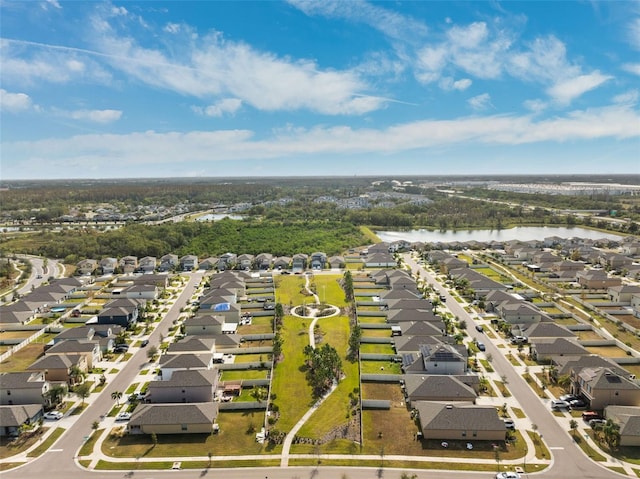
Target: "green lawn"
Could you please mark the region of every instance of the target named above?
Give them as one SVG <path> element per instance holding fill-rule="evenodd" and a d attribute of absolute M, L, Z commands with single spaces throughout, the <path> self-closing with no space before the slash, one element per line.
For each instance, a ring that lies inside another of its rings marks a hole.
<path fill-rule="evenodd" d="M 246 369 L 242 370 L 226 370 L 222 371 L 221 381 L 236 381 L 240 380 L 261 379 L 266 379 L 268 376 L 268 369 Z"/>
<path fill-rule="evenodd" d="M 391 354 L 389 355 L 396 354 L 391 344 L 387 344 L 365 343 L 360 343 L 360 353 L 364 353 L 387 354 Z"/>
<path fill-rule="evenodd" d="M 335 427 L 348 422 L 351 418 L 351 409 L 349 405 L 349 394 L 355 392 L 356 396 L 359 383 L 357 362 L 351 362 L 346 359 L 349 333 L 349 319 L 345 316 L 319 319 L 320 329 L 325 332 L 323 343 L 327 343 L 335 347 L 342 359 L 344 377 L 339 383 L 336 389 L 319 407 L 301 429 L 298 434 L 304 437 L 320 438 Z"/>
<path fill-rule="evenodd" d="M 313 403 L 311 389 L 308 385 L 304 374 L 301 370 L 305 360 L 303 353 L 304 346 L 308 345 L 308 322 L 291 316 L 285 316 L 283 320 L 283 326 L 281 330 L 281 336 L 283 341 L 282 350 L 283 360 L 275 366 L 272 384 L 272 394 L 276 394 L 275 404 L 279 407 L 279 418 L 274 427 L 281 431 L 288 432 Z"/>
<path fill-rule="evenodd" d="M 309 301 L 309 296 L 307 296 L 302 293 L 305 283 L 304 277 L 296 275 L 288 276 L 283 276 L 279 275 L 274 278 L 274 283 L 276 287 L 276 302 L 280 303 L 284 306 L 292 305 L 295 306 Z"/>
<path fill-rule="evenodd" d="M 385 361 L 371 361 L 367 360 L 365 361 L 361 361 L 361 374 L 402 374 L 400 363 Z"/>

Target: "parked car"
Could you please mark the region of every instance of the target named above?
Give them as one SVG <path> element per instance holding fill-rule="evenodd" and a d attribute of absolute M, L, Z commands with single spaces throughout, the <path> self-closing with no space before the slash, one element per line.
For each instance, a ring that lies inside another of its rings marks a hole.
<path fill-rule="evenodd" d="M 584 421 L 588 423 L 590 420 L 597 419 L 603 419 L 601 415 L 598 413 L 594 411 L 586 411 L 582 413 L 582 417 Z"/>
<path fill-rule="evenodd" d="M 508 471 L 506 472 L 500 472 L 496 474 L 495 478 L 498 479 L 521 479 L 521 475 L 517 473 L 512 471 Z"/>
<path fill-rule="evenodd" d="M 525 336 L 515 336 L 511 338 L 510 341 L 513 344 L 524 344 L 528 342 L 528 338 Z"/>
<path fill-rule="evenodd" d="M 117 353 L 124 353 L 128 352 L 129 347 L 127 344 L 121 343 L 123 344 L 119 344 L 115 345 L 113 351 Z"/>
<path fill-rule="evenodd" d="M 145 347 L 149 344 L 149 340 L 146 339 L 141 342 L 141 347 Z"/>
<path fill-rule="evenodd" d="M 515 424 L 513 420 L 514 419 L 503 419 L 504 423 L 506 428 L 509 429 L 515 430 Z"/>
<path fill-rule="evenodd" d="M 127 412 L 119 412 L 116 416 L 115 421 L 128 421 L 131 417 L 131 413 Z"/>
<path fill-rule="evenodd" d="M 577 409 L 575 410 L 583 409 L 587 407 L 587 403 L 584 400 L 580 399 L 574 399 L 576 400 L 569 401 L 569 402 L 571 409 Z"/>
<path fill-rule="evenodd" d="M 599 418 L 597 419 L 592 419 L 588 421 L 589 426 L 594 429 L 601 425 L 606 423 L 606 420 Z"/>
<path fill-rule="evenodd" d="M 274 310 L 275 308 L 275 304 L 273 303 L 265 302 L 263 306 L 263 309 L 266 310 Z"/>
<path fill-rule="evenodd" d="M 481 342 L 478 342 L 477 344 L 477 348 L 481 351 L 485 351 L 486 349 L 485 345 Z"/>
<path fill-rule="evenodd" d="M 569 402 L 580 399 L 579 397 L 572 394 L 563 394 L 565 395 L 561 395 L 558 399 L 560 400 Z"/>
<path fill-rule="evenodd" d="M 483 326 L 481 325 L 476 325 L 475 329 L 479 332 L 484 332 Z"/>
<path fill-rule="evenodd" d="M 551 408 L 554 409 L 559 409 L 561 408 L 568 409 L 570 406 L 569 402 L 561 400 L 552 400 L 551 403 Z"/>
<path fill-rule="evenodd" d="M 58 420 L 62 418 L 63 416 L 62 412 L 56 411 L 49 411 L 44 414 L 44 419 L 53 420 Z"/>

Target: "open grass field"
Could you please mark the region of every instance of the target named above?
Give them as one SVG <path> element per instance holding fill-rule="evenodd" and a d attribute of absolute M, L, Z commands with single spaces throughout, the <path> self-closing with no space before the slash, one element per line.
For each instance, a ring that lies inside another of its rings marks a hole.
<path fill-rule="evenodd" d="M 309 321 L 286 315 L 283 320 L 283 326 L 281 330 L 281 336 L 283 341 L 282 350 L 283 360 L 276 365 L 272 382 L 272 394 L 276 395 L 274 402 L 279 408 L 280 417 L 274 427 L 281 431 L 289 431 L 308 409 L 312 404 L 312 392 L 306 381 L 305 374 L 302 369 L 305 359 L 303 353 L 303 347 L 309 344 L 308 335 L 308 329 Z M 296 398 L 295 402 L 292 398 Z"/>
<path fill-rule="evenodd" d="M 363 329 L 362 332 L 362 337 L 364 338 L 369 337 L 382 338 L 380 337 L 389 338 L 391 337 L 391 329 Z"/>
<path fill-rule="evenodd" d="M 326 318 L 319 321 L 321 330 L 326 332 L 322 342 L 334 346 L 342 359 L 344 377 L 333 392 L 317 409 L 301 429 L 298 434 L 305 437 L 320 438 L 337 426 L 347 423 L 351 418 L 351 410 L 349 398 L 349 394 L 352 393 L 358 396 L 359 379 L 358 366 L 357 362 L 351 362 L 346 359 L 349 333 L 349 319 L 343 315 L 338 317 Z"/>
<path fill-rule="evenodd" d="M 289 306 L 295 306 L 310 301 L 310 296 L 303 294 L 305 280 L 303 276 L 294 275 L 288 276 L 282 276 L 280 275 L 274 278 L 274 283 L 276 287 L 276 302 L 281 303 L 284 307 Z"/>
<path fill-rule="evenodd" d="M 342 288 L 339 283 L 342 278 L 342 275 L 329 275 L 324 274 L 320 275 L 314 275 L 311 279 L 311 285 L 315 286 L 315 290 L 318 295 L 321 302 L 331 304 L 335 306 L 342 307 L 346 306 L 344 290 Z"/>
<path fill-rule="evenodd" d="M 241 370 L 223 370 L 220 381 L 234 381 L 256 379 L 265 379 L 268 377 L 269 369 L 245 369 Z"/>
<path fill-rule="evenodd" d="M 387 354 L 396 354 L 391 344 L 387 344 L 365 343 L 360 343 L 360 353 L 364 353 Z"/>
<path fill-rule="evenodd" d="M 386 324 L 386 316 L 370 316 L 359 314 L 358 317 L 358 322 L 360 323 L 381 324 Z"/>
<path fill-rule="evenodd" d="M 257 334 L 265 334 L 273 332 L 273 316 L 267 316 L 261 317 L 257 316 L 252 318 L 252 324 L 248 325 L 243 325 L 239 326 L 238 330 L 238 334 L 244 335 Z"/>

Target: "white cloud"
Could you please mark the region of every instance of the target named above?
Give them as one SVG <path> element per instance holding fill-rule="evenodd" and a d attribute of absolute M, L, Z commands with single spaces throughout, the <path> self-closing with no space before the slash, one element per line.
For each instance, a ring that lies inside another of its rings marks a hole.
<path fill-rule="evenodd" d="M 179 32 L 180 30 L 180 24 L 176 23 L 167 23 L 163 29 L 165 32 L 174 34 Z"/>
<path fill-rule="evenodd" d="M 58 111 L 59 114 L 77 120 L 82 120 L 102 124 L 107 124 L 119 120 L 122 115 L 122 111 L 118 110 L 107 109 L 105 110 L 85 110 L 63 111 Z"/>
<path fill-rule="evenodd" d="M 160 172 L 162 165 L 205 163 L 227 160 L 264 160 L 296 157 L 302 160 L 313 155 L 343 155 L 346 161 L 351 154 L 399 154 L 413 150 L 427 150 L 452 145 L 514 145 L 583 140 L 640 138 L 638 127 L 640 115 L 631 105 L 611 105 L 613 106 L 571 112 L 564 116 L 535 121 L 532 116 L 500 115 L 465 117 L 449 120 L 426 120 L 400 124 L 380 129 L 355 129 L 349 126 L 319 127 L 308 129 L 292 127 L 274 132 L 270 138 L 254 139 L 253 132 L 246 130 L 176 132 L 160 133 L 152 131 L 127 134 L 102 134 L 80 135 L 65 139 L 52 139 L 30 142 L 24 141 L 3 143 L 3 152 L 16 159 L 14 176 L 19 177 L 21 169 L 53 165 L 59 176 L 70 175 L 77 164 L 93 165 L 104 177 L 123 168 L 128 171 L 137 166 Z"/>
<path fill-rule="evenodd" d="M 0 89 L 0 111 L 17 112 L 27 110 L 32 106 L 32 101 L 28 94 L 22 93 L 13 93 L 9 92 L 4 89 Z"/>
<path fill-rule="evenodd" d="M 57 9 L 63 9 L 57 0 L 46 0 L 45 8 L 46 10 L 47 6 L 51 6 Z"/>
<path fill-rule="evenodd" d="M 640 50 L 640 17 L 637 17 L 629 22 L 628 31 L 628 37 L 631 44 L 635 49 Z"/>
<path fill-rule="evenodd" d="M 439 86 L 444 90 L 453 90 L 464 91 L 472 85 L 472 80 L 465 78 L 457 81 L 450 77 L 444 77 L 439 82 Z"/>
<path fill-rule="evenodd" d="M 96 46 L 113 67 L 126 73 L 149 85 L 200 98 L 232 96 L 257 109 L 269 111 L 306 109 L 328 115 L 345 114 L 361 114 L 381 108 L 385 102 L 383 98 L 367 95 L 368 86 L 355 71 L 323 70 L 314 60 L 292 60 L 256 50 L 246 44 L 227 41 L 218 34 L 213 34 L 195 43 L 190 36 L 188 43 L 173 46 L 175 50 L 185 49 L 173 58 L 158 49 L 144 48 L 131 38 L 117 34 L 102 23 L 97 22 L 102 31 L 95 31 Z"/>
<path fill-rule="evenodd" d="M 125 7 L 121 6 L 120 7 L 112 6 L 110 11 L 111 15 L 116 16 L 125 16 L 129 13 L 127 9 Z"/>
<path fill-rule="evenodd" d="M 556 101 L 563 105 L 568 104 L 573 100 L 581 95 L 598 87 L 614 77 L 602 74 L 598 71 L 594 71 L 593 73 L 579 76 L 558 82 L 547 90 L 547 93 Z"/>
<path fill-rule="evenodd" d="M 622 68 L 626 71 L 634 74 L 640 76 L 640 63 L 627 63 L 622 66 Z"/>
<path fill-rule="evenodd" d="M 219 101 L 212 105 L 205 107 L 193 107 L 194 111 L 202 115 L 213 117 L 221 117 L 227 114 L 234 114 L 242 107 L 242 101 L 237 98 L 228 98 Z"/>
<path fill-rule="evenodd" d="M 631 90 L 620 94 L 613 97 L 613 102 L 617 104 L 635 104 L 638 102 L 639 94 L 638 90 Z"/>
<path fill-rule="evenodd" d="M 391 38 L 411 43 L 415 42 L 417 38 L 425 36 L 428 32 L 427 26 L 423 23 L 410 17 L 379 6 L 381 4 L 372 4 L 363 0 L 352 0 L 348 1 L 332 0 L 317 1 L 313 0 L 288 0 L 288 3 L 309 15 L 321 15 L 334 18 L 341 18 L 366 24 Z"/>
<path fill-rule="evenodd" d="M 523 102 L 523 106 L 527 109 L 535 113 L 538 113 L 543 111 L 548 108 L 548 103 L 542 100 L 538 99 L 533 99 L 535 100 L 527 100 Z"/>
<path fill-rule="evenodd" d="M 491 98 L 488 93 L 484 93 L 473 97 L 468 100 L 468 104 L 475 110 L 484 110 L 492 106 L 491 102 Z"/>

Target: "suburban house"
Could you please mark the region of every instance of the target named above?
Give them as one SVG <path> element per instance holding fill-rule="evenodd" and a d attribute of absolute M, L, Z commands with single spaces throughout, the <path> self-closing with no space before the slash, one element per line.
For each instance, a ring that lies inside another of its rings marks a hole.
<path fill-rule="evenodd" d="M 199 262 L 199 268 L 203 270 L 212 270 L 217 268 L 218 266 L 219 258 L 215 257 L 209 257 Z"/>
<path fill-rule="evenodd" d="M 466 402 L 451 403 L 426 401 L 416 401 L 411 405 L 418 413 L 422 435 L 426 439 L 471 441 L 475 440 L 492 441 L 505 441 L 505 423 L 500 419 L 495 406 L 480 406 Z"/>
<path fill-rule="evenodd" d="M 169 276 L 165 274 L 146 273 L 142 275 L 131 277 L 133 278 L 127 278 L 127 281 L 132 283 L 136 285 L 149 285 L 156 286 L 159 290 L 163 290 L 168 286 L 169 282 Z"/>
<path fill-rule="evenodd" d="M 223 254 L 219 257 L 218 266 L 218 271 L 224 271 L 230 269 L 234 269 L 237 261 L 237 255 L 233 253 L 228 252 Z"/>
<path fill-rule="evenodd" d="M 213 314 L 197 314 L 197 315 L 187 319 L 183 322 L 184 332 L 186 336 L 195 335 L 211 335 L 222 334 L 225 321 L 225 317 Z"/>
<path fill-rule="evenodd" d="M 273 263 L 273 255 L 269 253 L 261 253 L 255 256 L 255 264 L 257 269 L 260 270 L 265 271 L 270 269 Z"/>
<path fill-rule="evenodd" d="M 640 406 L 640 386 L 633 380 L 626 376 L 622 376 L 616 373 L 611 369 L 603 367 L 598 367 L 594 368 L 583 368 L 577 375 L 577 377 L 572 378 L 579 388 L 579 393 L 587 399 L 590 405 L 591 409 L 601 410 L 608 406 Z"/>
<path fill-rule="evenodd" d="M 100 349 L 103 354 L 108 351 L 112 350 L 116 338 L 122 330 L 121 326 L 113 325 L 105 325 L 94 324 L 81 326 L 74 328 L 67 328 L 53 338 L 54 345 L 66 340 L 80 340 L 91 341 L 98 344 Z"/>
<path fill-rule="evenodd" d="M 462 268 L 450 271 L 449 276 L 454 280 L 458 280 L 467 279 L 469 289 L 473 290 L 475 298 L 479 299 L 486 296 L 493 291 L 507 291 L 511 286 L 493 280 L 470 268 Z"/>
<path fill-rule="evenodd" d="M 607 406 L 604 410 L 604 416 L 608 419 L 612 419 L 619 427 L 620 441 L 619 446 L 640 446 L 640 407 L 618 406 Z"/>
<path fill-rule="evenodd" d="M 330 268 L 334 269 L 338 269 L 346 267 L 345 266 L 345 260 L 343 256 L 330 256 L 327 261 L 329 264 Z"/>
<path fill-rule="evenodd" d="M 403 375 L 403 381 L 405 397 L 408 405 L 411 405 L 417 401 L 443 401 L 450 402 L 467 401 L 475 404 L 478 393 L 470 386 L 461 381 L 458 376 L 440 375 Z"/>
<path fill-rule="evenodd" d="M 408 309 L 396 309 L 388 311 L 386 322 L 389 323 L 420 322 L 428 321 L 430 322 L 441 323 L 442 319 L 430 310 Z"/>
<path fill-rule="evenodd" d="M 152 381 L 148 384 L 147 394 L 145 398 L 147 402 L 156 403 L 179 403 L 210 402 L 214 399 L 219 377 L 219 373 L 217 369 L 186 369 L 184 370 L 176 370 L 167 378 L 163 376 L 162 380 Z"/>
<path fill-rule="evenodd" d="M 127 425 L 127 431 L 131 434 L 211 434 L 218 412 L 218 404 L 214 402 L 206 402 L 202 403 L 182 404 L 139 404 L 134 411 L 130 420 Z"/>
<path fill-rule="evenodd" d="M 49 381 L 45 379 L 44 372 L 38 371 L 28 372 L 8 372 L 0 373 L 0 405 L 15 405 L 38 404 L 41 409 L 43 405 L 48 406 L 50 403 L 47 396 L 50 386 Z"/>
<path fill-rule="evenodd" d="M 139 314 L 139 309 L 135 306 L 114 306 L 107 302 L 104 309 L 97 314 L 97 324 L 113 324 L 121 326 L 124 328 L 128 328 L 134 326 L 137 321 Z"/>
<path fill-rule="evenodd" d="M 100 259 L 99 266 L 102 273 L 103 274 L 113 274 L 115 271 L 118 265 L 118 260 L 115 258 L 105 258 L 101 260 Z"/>
<path fill-rule="evenodd" d="M 631 303 L 634 294 L 640 294 L 640 286 L 634 285 L 622 284 L 622 285 L 610 287 L 608 288 L 607 293 L 611 301 L 615 303 Z"/>
<path fill-rule="evenodd" d="M 213 354 L 215 350 L 215 339 L 208 337 L 188 336 L 170 344 L 165 354 L 181 354 L 185 353 L 204 354 Z"/>
<path fill-rule="evenodd" d="M 580 388 L 578 382 L 578 375 L 584 368 L 594 368 L 601 367 L 608 368 L 618 375 L 630 377 L 631 374 L 612 360 L 595 354 L 581 356 L 573 356 L 555 357 L 554 361 L 557 366 L 553 371 L 557 378 L 567 375 L 571 378 L 572 382 L 570 389 L 571 394 L 577 394 Z"/>
<path fill-rule="evenodd" d="M 293 259 L 287 256 L 281 256 L 276 258 L 275 258 L 273 262 L 273 268 L 277 270 L 284 270 L 288 269 L 291 264 L 292 260 Z"/>
<path fill-rule="evenodd" d="M 183 370 L 212 369 L 214 355 L 211 353 L 186 353 L 182 354 L 165 354 L 160 357 L 160 361 L 159 376 L 164 380 L 170 380 L 174 371 Z"/>
<path fill-rule="evenodd" d="M 132 285 L 112 291 L 112 298 L 122 297 L 126 298 L 150 300 L 157 299 L 159 295 L 159 291 L 156 285 L 148 284 L 132 284 Z"/>
<path fill-rule="evenodd" d="M 389 268 L 397 266 L 397 260 L 393 256 L 393 255 L 387 252 L 380 253 L 368 254 L 364 262 L 365 266 L 369 268 Z"/>
<path fill-rule="evenodd" d="M 555 357 L 570 356 L 577 356 L 588 355 L 591 353 L 573 339 L 561 337 L 563 338 L 538 338 L 531 342 L 530 349 L 530 353 L 533 360 L 541 364 L 551 364 Z"/>
<path fill-rule="evenodd" d="M 93 273 L 96 269 L 98 265 L 97 260 L 93 259 L 83 259 L 76 264 L 76 274 L 85 275 L 89 275 Z"/>
<path fill-rule="evenodd" d="M 137 271 L 144 273 L 152 273 L 155 271 L 157 262 L 156 257 L 148 256 L 139 259 Z"/>
<path fill-rule="evenodd" d="M 542 311 L 533 305 L 525 301 L 515 302 L 508 302 L 506 301 L 499 304 L 496 309 L 502 320 L 511 324 L 533 323 L 541 321 L 542 318 L 547 316 Z"/>
<path fill-rule="evenodd" d="M 303 253 L 298 253 L 293 256 L 292 261 L 292 273 L 300 273 L 306 269 L 307 262 L 308 256 Z"/>
<path fill-rule="evenodd" d="M 138 264 L 138 258 L 135 256 L 126 256 L 121 258 L 119 262 L 119 266 L 121 270 L 125 274 L 130 274 L 136 271 Z"/>
<path fill-rule="evenodd" d="M 9 305 L 0 305 L 0 327 L 4 328 L 5 325 L 10 327 L 14 325 L 25 324 L 34 318 L 37 313 L 30 307 L 22 301 L 18 301 Z"/>
<path fill-rule="evenodd" d="M 21 405 L 0 405 L 0 437 L 14 437 L 19 436 L 21 426 L 25 424 L 36 424 L 42 416 L 43 410 L 41 404 L 25 404 Z"/>
<path fill-rule="evenodd" d="M 315 252 L 311 254 L 309 263 L 311 268 L 315 270 L 320 270 L 326 268 L 327 259 L 327 255 L 322 252 Z"/>
<path fill-rule="evenodd" d="M 576 273 L 576 278 L 581 287 L 588 289 L 606 289 L 613 286 L 618 286 L 622 284 L 622 279 L 619 277 L 611 277 L 603 270 L 584 270 Z"/>
<path fill-rule="evenodd" d="M 543 321 L 538 323 L 530 325 L 525 329 L 521 329 L 521 333 L 514 335 L 523 335 L 529 338 L 529 340 L 541 338 L 560 338 L 558 337 L 573 338 L 577 337 L 574 333 L 564 326 L 550 321 Z"/>
<path fill-rule="evenodd" d="M 183 271 L 192 271 L 198 269 L 198 257 L 194 255 L 186 255 L 181 257 L 179 261 L 180 265 L 180 269 Z"/>
<path fill-rule="evenodd" d="M 236 268 L 240 270 L 249 271 L 253 269 L 254 262 L 255 256 L 251 254 L 240 254 L 237 258 Z"/>
<path fill-rule="evenodd" d="M 101 361 L 102 353 L 100 344 L 96 341 L 85 339 L 81 339 L 79 340 L 66 340 L 55 343 L 49 348 L 45 348 L 45 356 L 56 355 L 80 355 L 85 357 L 88 369 L 92 369 L 95 362 Z"/>
<path fill-rule="evenodd" d="M 158 271 L 164 272 L 173 270 L 178 267 L 179 263 L 178 255 L 173 254 L 165 254 L 160 259 L 160 264 L 158 267 Z"/>
<path fill-rule="evenodd" d="M 467 370 L 467 348 L 463 345 L 453 345 L 441 343 L 423 344 L 420 348 L 420 353 L 417 358 L 411 354 L 403 356 L 403 362 L 402 367 L 405 374 L 430 374 L 461 375 L 465 374 Z"/>
<path fill-rule="evenodd" d="M 88 371 L 86 355 L 72 354 L 56 354 L 52 355 L 46 355 L 38 359 L 25 370 L 43 373 L 46 380 L 50 382 L 58 381 L 67 383 L 73 386 L 74 380 L 71 373 L 75 367 L 80 371 L 85 373 Z"/>
<path fill-rule="evenodd" d="M 443 274 L 448 274 L 452 271 L 457 269 L 468 268 L 469 264 L 465 261 L 452 256 L 445 258 L 440 262 L 440 269 Z"/>

